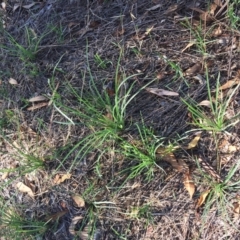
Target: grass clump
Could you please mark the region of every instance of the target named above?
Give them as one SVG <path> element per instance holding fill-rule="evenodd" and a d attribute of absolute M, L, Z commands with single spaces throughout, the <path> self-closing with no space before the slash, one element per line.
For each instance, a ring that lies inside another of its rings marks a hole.
<path fill-rule="evenodd" d="M 38 237 L 43 236 L 43 235 L 47 230 L 47 223 L 45 222 L 32 219 L 27 219 L 21 216 L 16 210 L 7 208 L 6 209 L 4 208 L 1 212 L 1 224 L 2 228 L 0 231 L 2 231 L 2 233 L 4 228 L 4 237 L 5 236 L 7 236 L 12 239 L 32 239 L 38 236 Z"/>
<path fill-rule="evenodd" d="M 233 98 L 239 86 L 239 83 L 226 98 L 222 98 L 222 92 L 220 88 L 220 75 L 219 73 L 216 81 L 216 85 L 215 96 L 212 96 L 212 92 L 210 86 L 210 81 L 207 71 L 206 73 L 207 90 L 208 96 L 207 105 L 210 109 L 209 113 L 202 107 L 198 104 L 191 100 L 187 101 L 184 99 L 181 100 L 187 105 L 188 109 L 191 114 L 193 120 L 193 124 L 203 130 L 210 131 L 214 133 L 222 132 L 227 130 L 231 126 L 235 125 L 239 121 L 237 118 L 239 114 L 237 114 L 230 119 L 226 119 L 226 112 L 230 102 Z"/>
<path fill-rule="evenodd" d="M 74 161 L 75 162 L 77 158 L 83 159 L 87 153 L 97 150 L 103 152 L 108 148 L 109 144 L 113 146 L 115 142 L 122 141 L 122 137 L 121 136 L 126 128 L 126 111 L 129 104 L 145 86 L 140 88 L 136 93 L 132 93 L 134 86 L 134 82 L 131 84 L 131 79 L 138 74 L 126 77 L 124 73 L 120 73 L 120 62 L 122 54 L 122 50 L 119 57 L 115 74 L 114 81 L 107 85 L 106 88 L 110 85 L 110 90 L 103 88 L 99 91 L 98 81 L 92 76 L 90 68 L 88 70 L 88 79 L 85 72 L 83 75 L 84 83 L 88 83 L 87 88 L 80 90 L 69 83 L 67 86 L 68 90 L 75 100 L 74 107 L 70 102 L 66 103 L 61 97 L 60 94 L 56 94 L 53 100 L 55 108 L 67 119 L 67 122 L 61 124 L 74 125 L 79 125 L 83 127 L 87 127 L 88 134 L 74 145 L 72 149 L 63 160 L 63 163 L 74 151 L 78 151 Z"/>
<path fill-rule="evenodd" d="M 163 145 L 163 139 L 156 137 L 150 129 L 143 125 L 142 127 L 137 124 L 136 125 L 139 135 L 139 140 L 127 141 L 123 141 L 121 144 L 121 148 L 120 152 L 126 157 L 127 161 L 131 160 L 135 163 L 127 169 L 122 172 L 129 172 L 127 179 L 132 179 L 143 173 L 148 181 L 152 179 L 154 175 L 154 171 L 155 167 L 159 167 L 162 172 L 164 170 L 158 166 L 156 162 L 156 152 L 159 147 Z"/>
<path fill-rule="evenodd" d="M 233 207 L 231 204 L 231 200 L 233 200 L 235 194 L 236 199 L 234 200 L 237 200 L 237 194 L 239 191 L 239 186 L 240 182 L 236 177 L 238 173 L 239 169 L 240 162 L 238 161 L 236 165 L 230 168 L 230 169 L 227 174 L 222 181 L 217 181 L 209 176 L 205 174 L 202 174 L 203 178 L 202 178 L 204 183 L 207 187 L 207 195 L 206 200 L 204 204 L 204 208 L 202 216 L 203 224 L 205 223 L 209 216 L 210 211 L 213 209 L 217 210 L 216 214 L 218 214 L 226 224 L 231 225 L 233 228 L 238 229 L 234 225 L 232 217 L 230 213 L 228 212 L 232 212 Z"/>

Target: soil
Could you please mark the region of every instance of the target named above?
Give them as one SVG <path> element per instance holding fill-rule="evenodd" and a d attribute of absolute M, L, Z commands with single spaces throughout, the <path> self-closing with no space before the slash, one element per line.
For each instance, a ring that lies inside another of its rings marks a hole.
<path fill-rule="evenodd" d="M 111 153 L 104 154 L 101 159 L 101 178 L 96 174 L 95 165 L 99 151 L 92 152 L 82 161 L 73 163 L 77 150 L 64 163 L 60 164 L 70 150 L 89 130 L 84 126 L 58 124 L 67 120 L 52 104 L 31 110 L 36 104 L 25 101 L 35 96 L 48 96 L 50 100 L 54 89 L 67 105 L 72 106 L 77 103 L 68 88 L 69 84 L 79 89 L 87 89 L 90 78 L 89 69 L 101 93 L 106 85 L 114 79 L 121 49 L 123 50 L 119 71 L 124 76 L 134 76 L 128 81 L 134 85 L 132 95 L 145 86 L 177 92 L 180 96 L 157 96 L 145 90 L 138 93 L 127 109 L 126 139 L 138 139 L 134 123 L 143 123 L 153 130 L 156 136 L 164 138 L 166 144 L 185 137 L 180 144 L 188 144 L 194 136 L 192 117 L 182 99 L 192 99 L 198 103 L 209 98 L 208 94 L 205 73 L 207 68 L 211 91 L 215 90 L 218 77 L 220 86 L 239 75 L 240 64 L 239 41 L 240 32 L 231 27 L 226 14 L 227 6 L 222 8 L 219 5 L 210 18 L 204 19 L 201 14 L 211 6 L 211 1 L 153 1 L 71 0 L 19 1 L 9 0 L 0 8 L 1 24 L 0 45 L 1 43 L 0 64 L 1 91 L 0 102 L 2 122 L 1 169 L 17 169 L 21 164 L 21 159 L 14 158 L 16 149 L 27 149 L 28 154 L 32 154 L 44 159 L 43 169 L 21 175 L 15 172 L 10 172 L 7 178 L 1 180 L 1 193 L 4 206 L 14 207 L 22 217 L 46 222 L 46 217 L 66 212 L 48 223 L 50 227 L 42 237 L 33 239 L 87 239 L 92 225 L 97 227 L 92 231 L 93 239 L 157 239 L 239 239 L 240 217 L 233 212 L 233 203 L 237 201 L 239 192 L 232 192 L 227 195 L 226 217 L 214 203 L 207 213 L 204 207 L 195 209 L 200 194 L 208 188 L 196 163 L 197 157 L 202 156 L 217 173 L 216 155 L 220 153 L 223 165 L 218 173 L 222 180 L 239 161 L 240 124 L 238 123 L 217 135 L 219 146 L 214 143 L 212 135 L 209 131 L 203 131 L 197 148 L 187 150 L 181 149 L 175 153 L 176 159 L 183 159 L 192 169 L 196 190 L 191 200 L 184 186 L 183 176 L 166 161 L 159 163 L 164 172 L 155 167 L 152 181 L 146 181 L 144 174 L 125 182 L 127 175 L 119 173 L 134 162 L 125 163 L 119 156 Z M 20 181 L 33 188 L 36 195 L 34 200 L 25 193 L 17 193 L 15 185 Z M 240 94 L 237 90 L 228 108 L 228 114 L 239 112 Z M 206 38 L 201 46 L 207 55 L 202 53 L 196 43 L 188 47 L 189 43 L 196 40 L 196 31 Z M 76 207 L 72 199 L 73 194 L 85 195 L 85 207 Z M 23 56 L 16 43 L 34 51 L 32 46 L 37 45 L 35 56 Z M 72 177 L 56 185 L 56 175 L 65 174 L 70 171 Z M 81 216 L 74 229 L 81 232 L 74 237 L 69 229 L 75 218 Z M 16 80 L 17 84 L 10 84 L 9 78 Z M 239 169 L 233 179 L 239 180 Z M 94 219 L 89 217 L 90 209 L 94 214 Z M 100 56 L 103 62 L 97 61 L 96 56 Z M 235 147 L 230 153 L 228 146 Z M 101 202 L 100 207 L 96 206 L 95 202 Z M 4 123 L 5 115 L 9 123 Z M 216 17 L 216 11 L 221 10 Z M 16 42 L 11 41 L 10 35 Z"/>

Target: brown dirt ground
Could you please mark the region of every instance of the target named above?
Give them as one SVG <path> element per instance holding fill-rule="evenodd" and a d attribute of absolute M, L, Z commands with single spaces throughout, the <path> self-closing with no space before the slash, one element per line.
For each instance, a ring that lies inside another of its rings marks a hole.
<path fill-rule="evenodd" d="M 194 30 L 200 25 L 199 12 L 192 10 L 193 6 L 205 11 L 210 1 L 161 1 L 153 0 L 123 1 L 53 0 L 39 1 L 31 7 L 21 7 L 33 2 L 25 0 L 19 1 L 7 0 L 5 9 L 0 9 L 3 24 L 0 43 L 12 49 L 12 44 L 7 37 L 8 32 L 20 45 L 27 46 L 26 28 L 31 29 L 36 36 L 42 36 L 55 26 L 55 30 L 47 34 L 40 42 L 36 57 L 27 64 L 7 49 L 0 49 L 1 104 L 2 120 L 6 114 L 14 113 L 2 134 L 11 142 L 19 145 L 19 140 L 30 155 L 34 154 L 45 160 L 44 169 L 20 176 L 13 171 L 7 178 L 2 180 L 1 194 L 5 205 L 10 207 L 15 206 L 24 218 L 44 220 L 46 216 L 68 209 L 67 213 L 52 223 L 42 239 L 81 239 L 70 234 L 68 229 L 75 216 L 87 216 L 92 201 L 105 202 L 115 202 L 113 206 L 106 203 L 104 208 L 94 210 L 97 219 L 94 239 L 205 239 L 240 239 L 240 219 L 233 214 L 231 207 L 237 196 L 236 192 L 229 194 L 226 198 L 231 205 L 227 206 L 228 220 L 214 206 L 205 216 L 202 209 L 196 211 L 195 205 L 200 193 L 206 189 L 199 170 L 194 170 L 194 179 L 197 189 L 191 201 L 184 187 L 181 175 L 165 162 L 161 165 L 167 174 L 157 169 L 154 170 L 154 178 L 147 183 L 141 175 L 127 182 L 123 188 L 119 188 L 127 176 L 118 174 L 126 163 L 117 160 L 110 153 L 103 156 L 101 160 L 102 178 L 97 177 L 94 168 L 96 157 L 94 153 L 85 160 L 74 165 L 71 171 L 72 177 L 58 185 L 54 184 L 54 174 L 66 173 L 72 165 L 72 156 L 55 172 L 61 161 L 74 143 L 84 136 L 87 130 L 78 126 L 69 127 L 57 123 L 65 120 L 60 113 L 55 110 L 52 105 L 31 111 L 26 109 L 31 105 L 25 100 L 34 96 L 51 94 L 52 90 L 47 80 L 52 78 L 54 70 L 54 83 L 58 85 L 58 93 L 74 105 L 66 86 L 66 81 L 80 89 L 85 87 L 88 75 L 83 82 L 83 74 L 88 71 L 87 55 L 92 74 L 101 90 L 105 82 L 113 80 L 119 56 L 119 49 L 116 44 L 122 45 L 124 51 L 119 69 L 128 76 L 140 73 L 136 78 L 130 80 L 135 82 L 135 91 L 153 79 L 157 78 L 150 86 L 178 92 L 182 98 L 190 97 L 199 102 L 207 98 L 206 83 L 196 80 L 195 76 L 203 76 L 205 70 L 201 67 L 184 77 L 189 85 L 178 76 L 175 80 L 176 72 L 166 63 L 166 58 L 177 64 L 185 72 L 197 63 L 205 61 L 209 68 L 211 88 L 215 89 L 216 77 L 221 74 L 220 85 L 236 76 L 240 68 L 239 39 L 240 33 L 229 28 L 229 22 L 224 13 L 214 20 L 202 23 L 202 34 L 221 27 L 222 33 L 218 35 L 210 34 L 207 39 L 208 43 L 206 49 L 209 56 L 205 56 L 194 46 L 182 51 L 194 37 L 190 29 L 183 26 L 184 18 L 188 18 Z M 179 97 L 157 97 L 143 90 L 127 108 L 128 135 L 135 139 L 136 132 L 129 123 L 144 121 L 146 125 L 153 128 L 155 134 L 166 138 L 166 142 L 172 141 L 192 129 L 191 119 L 185 105 L 181 102 Z M 202 155 L 213 165 L 216 155 L 216 148 L 209 132 L 203 132 L 197 150 L 176 152 L 176 156 L 183 159 L 190 165 L 195 165 L 195 156 Z M 229 168 L 239 161 L 240 124 L 229 129 L 230 135 L 220 133 L 217 139 L 237 147 L 235 152 L 230 154 L 222 149 L 220 153 L 223 158 L 228 158 L 220 174 L 223 179 L 228 172 Z M 16 159 L 12 145 L 6 141 L 1 142 L 1 168 L 15 167 L 21 165 L 21 159 Z M 71 194 L 78 193 L 82 195 L 91 184 L 96 190 L 95 195 L 87 195 L 85 208 L 78 208 L 73 205 Z M 16 182 L 22 181 L 26 183 L 27 179 L 34 185 L 37 195 L 33 201 L 27 194 L 18 193 L 15 188 Z M 133 208 L 149 205 L 149 211 L 140 217 L 134 217 Z M 237 91 L 231 104 L 231 110 L 235 112 L 239 111 L 240 96 Z M 97 54 L 108 62 L 105 69 L 98 66 L 93 57 Z M 17 79 L 17 86 L 8 83 L 9 78 Z M 145 34 L 148 28 L 152 28 L 151 33 Z M 81 220 L 76 228 L 80 228 Z M 55 71 L 56 63 L 59 70 Z M 155 9 L 150 9 L 159 4 Z"/>

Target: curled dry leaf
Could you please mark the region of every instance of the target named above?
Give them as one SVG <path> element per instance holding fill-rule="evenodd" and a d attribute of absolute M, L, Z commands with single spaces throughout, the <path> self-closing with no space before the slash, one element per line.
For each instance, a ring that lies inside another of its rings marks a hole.
<path fill-rule="evenodd" d="M 195 185 L 190 174 L 191 173 L 188 173 L 184 175 L 184 182 L 183 180 L 184 185 L 190 196 L 190 199 L 192 199 L 192 197 L 195 192 Z"/>
<path fill-rule="evenodd" d="M 65 215 L 68 211 L 69 210 L 66 210 L 58 212 L 54 214 L 52 214 L 50 215 L 45 218 L 47 222 L 48 221 L 55 221 L 59 219 L 61 217 Z"/>
<path fill-rule="evenodd" d="M 197 134 L 188 145 L 186 149 L 191 149 L 197 146 L 198 142 L 199 141 L 201 136 L 201 132 Z"/>
<path fill-rule="evenodd" d="M 42 103 L 38 103 L 32 106 L 27 108 L 28 111 L 32 111 L 46 106 L 50 103 L 48 102 L 40 102 Z"/>
<path fill-rule="evenodd" d="M 159 147 L 156 152 L 157 154 L 162 160 L 167 162 L 171 164 L 173 168 L 179 172 L 188 172 L 189 170 L 188 166 L 183 160 L 179 159 L 178 161 L 172 152 L 168 152 L 166 149 Z"/>
<path fill-rule="evenodd" d="M 34 102 L 45 101 L 48 99 L 45 97 L 40 95 L 40 96 L 33 97 L 28 100 L 30 102 Z"/>
<path fill-rule="evenodd" d="M 198 105 L 201 106 L 206 106 L 210 108 L 212 104 L 211 103 L 209 100 L 205 100 L 201 101 Z"/>
<path fill-rule="evenodd" d="M 72 198 L 74 202 L 74 204 L 75 206 L 80 208 L 85 207 L 85 202 L 83 198 L 81 197 L 83 196 L 77 195 L 73 195 Z"/>
<path fill-rule="evenodd" d="M 197 209 L 203 205 L 204 204 L 207 197 L 210 192 L 210 190 L 205 190 L 207 191 L 202 192 L 200 196 L 197 201 L 196 208 Z"/>
<path fill-rule="evenodd" d="M 146 88 L 147 91 L 151 93 L 155 94 L 159 96 L 179 96 L 179 94 L 175 92 L 162 89 L 154 88 Z"/>
<path fill-rule="evenodd" d="M 12 85 L 17 85 L 18 83 L 15 79 L 11 78 L 9 78 L 9 83 Z"/>
<path fill-rule="evenodd" d="M 188 75 L 186 76 L 190 75 L 195 74 L 201 70 L 202 68 L 202 63 L 198 62 L 191 67 L 185 71 L 185 75 Z"/>
<path fill-rule="evenodd" d="M 20 192 L 27 193 L 30 197 L 34 198 L 34 194 L 32 190 L 30 189 L 32 188 L 30 188 L 23 183 L 22 182 L 18 182 L 16 185 L 16 187 Z"/>
<path fill-rule="evenodd" d="M 66 180 L 71 178 L 71 174 L 67 173 L 68 174 L 57 174 L 54 179 L 54 181 L 53 179 L 54 184 L 59 184 L 65 181 Z"/>
<path fill-rule="evenodd" d="M 219 88 L 220 90 L 224 90 L 232 87 L 235 85 L 239 84 L 240 83 L 240 79 L 236 78 L 228 81 Z"/>

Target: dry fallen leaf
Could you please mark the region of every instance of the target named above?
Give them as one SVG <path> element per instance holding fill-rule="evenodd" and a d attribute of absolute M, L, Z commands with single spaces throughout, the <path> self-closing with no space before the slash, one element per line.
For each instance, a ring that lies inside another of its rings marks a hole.
<path fill-rule="evenodd" d="M 199 140 L 201 136 L 201 132 L 197 134 L 188 145 L 186 149 L 191 149 L 197 146 Z"/>
<path fill-rule="evenodd" d="M 233 145 L 229 145 L 228 147 L 228 151 L 229 153 L 233 153 L 237 151 L 237 147 Z"/>
<path fill-rule="evenodd" d="M 38 96 L 33 97 L 28 100 L 30 102 L 34 102 L 45 101 L 48 99 L 45 97 L 40 95 Z"/>
<path fill-rule="evenodd" d="M 72 198 L 74 202 L 74 205 L 77 207 L 81 208 L 85 206 L 85 202 L 83 198 L 79 195 L 73 195 Z"/>
<path fill-rule="evenodd" d="M 1 178 L 3 180 L 4 180 L 9 176 L 9 172 L 7 171 L 8 172 L 4 172 Z"/>
<path fill-rule="evenodd" d="M 146 88 L 147 91 L 151 93 L 155 94 L 159 96 L 179 96 L 179 94 L 175 92 L 162 89 L 154 88 Z"/>
<path fill-rule="evenodd" d="M 188 172 L 187 174 L 184 175 L 184 182 L 183 180 L 184 185 L 190 196 L 190 199 L 192 199 L 192 197 L 195 191 L 195 186 L 191 176 Z"/>
<path fill-rule="evenodd" d="M 202 68 L 202 64 L 199 62 L 198 62 L 191 67 L 186 70 L 185 73 L 187 76 L 190 75 L 195 74 L 201 70 Z"/>
<path fill-rule="evenodd" d="M 236 78 L 228 81 L 219 88 L 220 90 L 224 90 L 232 87 L 235 85 L 239 84 L 240 83 L 240 79 Z"/>
<path fill-rule="evenodd" d="M 239 214 L 240 214 L 240 202 L 234 202 L 233 205 L 234 208 L 233 209 L 234 213 Z"/>
<path fill-rule="evenodd" d="M 32 190 L 30 189 L 32 188 L 30 188 L 23 183 L 22 182 L 18 182 L 16 185 L 16 187 L 20 192 L 27 193 L 30 197 L 34 198 L 34 194 Z"/>
<path fill-rule="evenodd" d="M 11 78 L 10 77 L 9 82 L 11 85 L 17 85 L 18 83 L 15 79 Z"/>
<path fill-rule="evenodd" d="M 205 190 L 207 191 L 202 192 L 200 196 L 197 201 L 196 208 L 197 209 L 203 205 L 207 197 L 210 192 L 210 190 Z"/>
<path fill-rule="evenodd" d="M 28 111 L 32 111 L 46 106 L 50 103 L 48 102 L 40 102 L 42 103 L 38 103 L 34 105 L 27 108 Z"/>
<path fill-rule="evenodd" d="M 188 172 L 189 170 L 188 166 L 183 160 L 179 159 L 178 161 L 172 152 L 168 152 L 165 148 L 159 147 L 156 152 L 157 156 L 159 156 L 162 160 L 167 162 L 171 164 L 173 168 L 179 172 Z"/>
<path fill-rule="evenodd" d="M 191 42 L 187 44 L 187 46 L 180 52 L 183 52 L 192 46 L 197 42 L 195 41 L 191 41 Z"/>
<path fill-rule="evenodd" d="M 59 219 L 61 217 L 65 215 L 68 211 L 69 210 L 63 210 L 65 211 L 61 211 L 54 214 L 50 215 L 45 218 L 47 222 L 48 221 L 55 221 Z"/>
<path fill-rule="evenodd" d="M 54 181 L 53 179 L 54 184 L 59 184 L 65 181 L 66 180 L 71 178 L 71 174 L 67 173 L 65 174 L 57 174 L 54 179 Z"/>
<path fill-rule="evenodd" d="M 211 103 L 209 100 L 205 100 L 201 101 L 198 105 L 201 106 L 206 106 L 210 108 L 212 104 Z"/>

